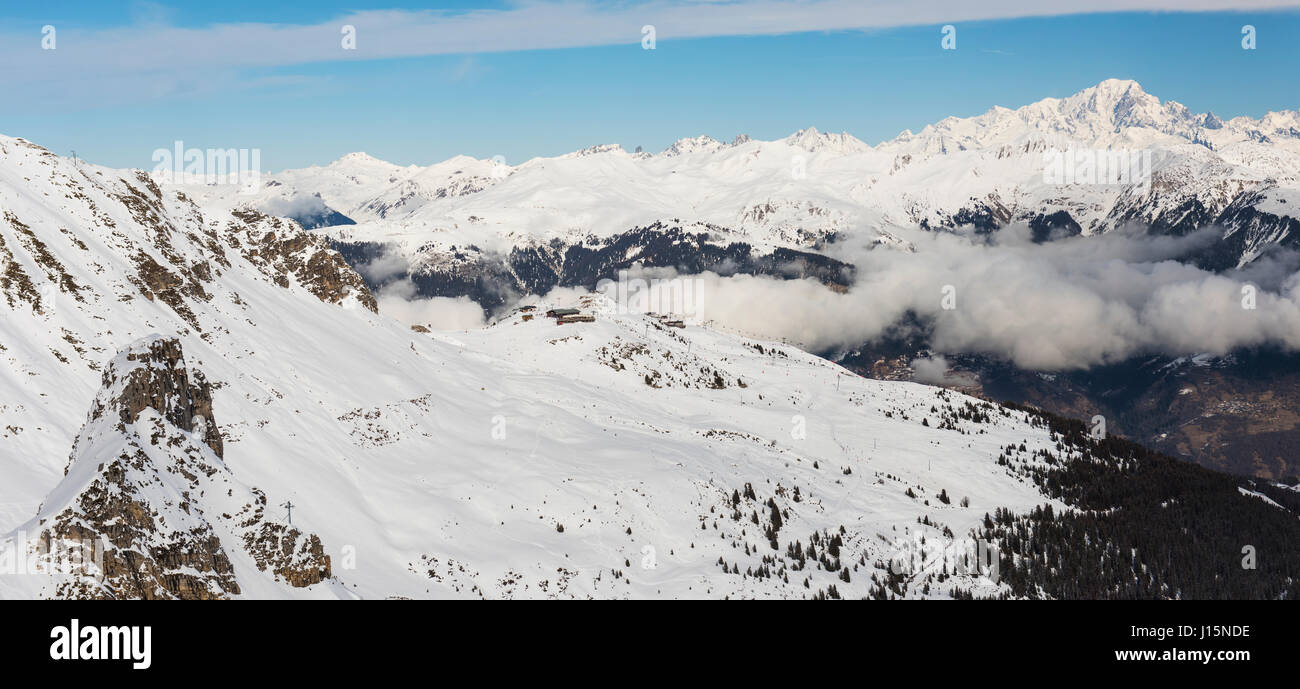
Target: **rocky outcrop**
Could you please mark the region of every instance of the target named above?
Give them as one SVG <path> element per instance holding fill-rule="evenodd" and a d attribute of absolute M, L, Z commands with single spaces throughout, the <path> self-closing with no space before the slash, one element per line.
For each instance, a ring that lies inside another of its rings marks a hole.
<path fill-rule="evenodd" d="M 307 587 L 321 582 L 331 577 L 331 559 L 325 552 L 321 541 L 315 534 L 304 534 L 293 527 L 278 523 L 264 522 L 259 528 L 244 535 L 245 548 L 252 555 L 261 571 L 270 571 L 293 587 Z"/>
<path fill-rule="evenodd" d="M 249 208 L 233 210 L 232 215 L 242 222 L 244 226 L 235 228 L 242 236 L 243 256 L 283 288 L 289 288 L 290 276 L 320 300 L 329 303 L 339 303 L 354 294 L 365 308 L 377 312 L 377 303 L 362 278 L 351 268 L 340 254 L 331 248 L 327 239 L 306 232 L 287 221 Z"/>
<path fill-rule="evenodd" d="M 29 276 L 25 273 L 17 262 L 12 252 L 7 246 L 2 235 L 0 235 L 0 290 L 10 308 L 14 308 L 18 303 L 30 304 L 34 311 L 41 312 L 43 307 L 41 297 Z"/>
<path fill-rule="evenodd" d="M 1031 238 L 1036 243 L 1041 243 L 1067 237 L 1078 236 L 1083 230 L 1065 209 L 1052 213 L 1040 213 L 1029 220 L 1028 224 L 1031 231 Z"/>
<path fill-rule="evenodd" d="M 187 372 L 180 343 L 177 339 L 158 338 L 147 342 L 146 346 L 127 351 L 125 360 L 142 364 L 131 370 L 116 400 L 121 421 L 120 430 L 136 422 L 143 411 L 149 409 L 158 410 L 169 423 L 187 432 L 197 435 L 219 458 L 223 457 L 222 439 L 213 415 L 212 388 L 201 371 Z M 109 379 L 115 372 L 111 369 L 105 373 L 105 386 L 115 383 Z"/>
<path fill-rule="evenodd" d="M 223 460 L 224 448 L 215 418 L 212 389 L 202 372 L 188 370 L 179 339 L 154 336 L 133 343 L 105 367 L 102 388 L 74 445 L 64 480 L 52 493 L 28 531 L 38 533 L 38 555 L 54 578 L 47 595 L 66 598 L 221 599 L 241 594 L 237 558 L 275 574 L 277 580 L 294 587 L 312 586 L 332 577 L 330 561 L 319 538 L 267 517 L 265 493 L 237 481 Z M 232 548 L 242 548 L 247 557 L 234 558 Z"/>

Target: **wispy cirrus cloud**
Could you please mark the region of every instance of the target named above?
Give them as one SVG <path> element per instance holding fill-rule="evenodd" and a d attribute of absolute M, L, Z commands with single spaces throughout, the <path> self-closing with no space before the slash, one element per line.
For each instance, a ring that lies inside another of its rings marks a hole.
<path fill-rule="evenodd" d="M 996 0 L 976 3 L 962 0 L 917 3 L 906 0 L 758 0 L 754 1 L 655 0 L 617 3 L 527 1 L 505 9 L 457 11 L 382 10 L 351 13 L 327 22 L 305 25 L 252 23 L 228 23 L 196 28 L 168 26 L 166 11 L 152 10 L 137 25 L 104 29 L 67 28 L 58 32 L 56 50 L 41 50 L 41 35 L 34 32 L 0 31 L 0 61 L 10 68 L 0 72 L 0 84 L 40 88 L 44 85 L 123 88 L 139 80 L 161 83 L 164 92 L 186 87 L 187 81 L 247 70 L 344 61 L 389 59 L 439 55 L 540 50 L 641 43 L 643 26 L 653 25 L 657 42 L 682 39 L 870 29 L 1102 12 L 1157 11 L 1179 12 L 1265 10 L 1297 7 L 1297 0 L 1095 0 L 1084 6 L 1074 3 L 1045 3 L 1040 0 Z M 355 27 L 355 50 L 343 50 L 343 26 Z"/>

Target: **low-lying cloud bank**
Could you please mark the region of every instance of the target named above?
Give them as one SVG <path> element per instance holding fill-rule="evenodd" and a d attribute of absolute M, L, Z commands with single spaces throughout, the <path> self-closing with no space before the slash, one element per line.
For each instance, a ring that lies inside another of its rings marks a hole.
<path fill-rule="evenodd" d="M 1284 250 L 1262 258 L 1244 269 L 1216 275 L 1175 259 L 1213 242 L 1221 231 L 1214 227 L 1185 237 L 1154 237 L 1138 233 L 1076 238 L 1034 245 L 1023 227 L 1008 227 L 984 241 L 941 232 L 916 238 L 916 251 L 839 249 L 836 257 L 858 265 L 858 281 L 846 294 L 835 293 L 813 280 L 780 280 L 766 277 L 699 275 L 700 316 L 729 328 L 773 338 L 785 338 L 813 351 L 847 350 L 878 338 L 911 313 L 932 325 L 931 347 L 940 353 L 982 353 L 1004 357 L 1025 368 L 1044 370 L 1074 369 L 1121 361 L 1140 354 L 1226 353 L 1246 346 L 1273 345 L 1300 350 L 1300 255 Z"/>
<path fill-rule="evenodd" d="M 481 328 L 486 325 L 486 318 L 482 307 L 468 297 L 420 297 L 416 285 L 409 279 L 410 263 L 397 249 L 390 248 L 369 262 L 356 266 L 357 270 L 369 284 L 373 286 L 380 313 L 406 325 L 428 327 L 435 330 L 463 330 Z"/>
<path fill-rule="evenodd" d="M 271 198 L 263 204 L 262 210 L 272 215 L 295 218 L 306 216 L 317 216 L 327 214 L 330 210 L 318 194 L 302 195 L 291 198 Z"/>
<path fill-rule="evenodd" d="M 690 279 L 693 315 L 728 329 L 755 336 L 789 341 L 813 352 L 848 351 L 893 332 L 900 323 L 923 322 L 929 330 L 929 346 L 938 356 L 921 364 L 926 376 L 942 378 L 948 368 L 942 354 L 976 353 L 1002 357 L 1023 368 L 1038 370 L 1080 369 L 1148 354 L 1228 353 L 1241 348 L 1267 345 L 1300 351 L 1300 252 L 1275 250 L 1242 269 L 1215 274 L 1179 260 L 1218 241 L 1222 230 L 1211 227 L 1183 237 L 1151 236 L 1140 230 L 1034 244 L 1026 227 L 1012 226 L 986 237 L 919 231 L 912 239 L 914 251 L 849 245 L 832 246 L 833 257 L 856 265 L 857 282 L 844 294 L 811 279 L 787 280 L 769 276 L 705 274 L 683 277 L 664 267 L 628 272 L 629 277 L 647 280 Z M 487 321 L 481 306 L 468 298 L 418 298 L 405 258 L 393 250 L 359 268 L 370 283 L 382 285 L 377 293 L 381 312 L 409 324 L 447 330 L 483 327 Z M 544 298 L 549 302 L 573 298 L 574 288 L 563 288 Z M 647 307 L 632 296 L 628 305 L 633 310 L 673 310 Z"/>
<path fill-rule="evenodd" d="M 416 296 L 416 287 L 410 280 L 399 280 L 386 286 L 377 293 L 376 297 L 380 313 L 407 325 L 420 325 L 436 330 L 464 330 L 482 328 L 486 323 L 482 307 L 466 297 L 453 298 L 443 297 L 424 298 Z"/>

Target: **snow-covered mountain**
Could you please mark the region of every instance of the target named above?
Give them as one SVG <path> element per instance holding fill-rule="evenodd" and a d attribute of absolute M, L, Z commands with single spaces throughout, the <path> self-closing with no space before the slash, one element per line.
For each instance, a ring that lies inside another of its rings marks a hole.
<path fill-rule="evenodd" d="M 212 599 L 241 594 L 276 594 L 274 582 L 305 588 L 330 579 L 330 559 L 317 536 L 306 534 L 269 516 L 266 494 L 238 483 L 222 460 L 224 441 L 212 406 L 212 387 L 200 371 L 188 371 L 179 340 L 153 336 L 136 341 L 109 363 L 85 424 L 76 438 L 64 478 L 45 500 L 37 516 L 18 530 L 24 534 L 36 534 L 34 560 L 57 573 L 48 579 L 58 583 L 54 589 L 29 589 L 29 594 L 74 598 Z M 43 577 L 33 576 L 26 584 L 44 584 Z"/>
<path fill-rule="evenodd" d="M 757 141 L 743 135 L 726 144 L 706 136 L 682 139 L 658 154 L 630 153 L 615 144 L 513 165 L 461 156 L 427 167 L 400 167 L 353 153 L 331 164 L 272 175 L 253 196 L 238 196 L 219 188 L 186 188 L 202 204 L 229 207 L 246 202 L 272 213 L 318 194 L 328 208 L 355 223 L 326 230 L 339 243 L 391 247 L 407 258 L 428 294 L 482 296 L 465 287 L 466 274 L 508 280 L 515 291 L 543 293 L 551 286 L 589 284 L 605 276 L 564 264 L 570 248 L 598 249 L 640 232 L 635 241 L 649 248 L 660 235 L 646 228 L 674 228 L 720 247 L 743 245 L 745 258 L 753 263 L 779 249 L 817 253 L 831 240 L 854 240 L 906 246 L 912 233 L 968 227 L 983 233 L 1013 223 L 1027 223 L 1040 241 L 1063 235 L 1104 233 L 1134 223 L 1158 233 L 1184 234 L 1209 225 L 1221 225 L 1222 239 L 1196 259 L 1215 270 L 1247 263 L 1274 244 L 1294 244 L 1300 236 L 1300 110 L 1224 120 L 1148 94 L 1134 81 L 1108 80 L 1063 99 L 1049 98 L 1014 110 L 998 107 L 972 118 L 951 117 L 873 147 L 847 134 L 825 134 L 809 128 L 777 141 Z M 1117 155 L 1134 178 L 1108 177 L 1104 159 Z M 676 258 L 662 255 L 639 257 L 647 266 Z M 1066 166 L 1063 177 L 1045 173 L 1055 160 Z"/>
<path fill-rule="evenodd" d="M 625 312 L 599 294 L 517 310 L 484 330 L 450 333 L 407 328 L 381 313 L 359 276 L 317 234 L 253 210 L 195 203 L 187 191 L 156 186 L 143 172 L 110 170 L 64 159 L 22 139 L 0 138 L 0 531 L 6 554 L 32 566 L 0 568 L 0 597 L 732 597 L 1062 595 L 1062 568 L 1025 535 L 1045 518 L 1099 508 L 1075 494 L 1071 466 L 1116 479 L 1135 472 L 1144 491 L 1166 501 L 1133 501 L 1100 509 L 1107 518 L 1195 503 L 1206 520 L 1179 512 L 1178 526 L 1132 557 L 1126 544 L 1081 528 L 1079 548 L 1101 548 L 1108 588 L 1118 561 L 1135 588 L 1088 589 L 1094 595 L 1183 595 L 1194 582 L 1220 594 L 1282 596 L 1290 584 L 1266 569 L 1240 589 L 1234 577 L 1190 575 L 1219 566 L 1188 545 L 1204 563 L 1172 561 L 1160 549 L 1191 539 L 1233 538 L 1263 520 L 1296 530 L 1293 508 L 1236 492 L 1234 480 L 1163 460 L 1116 441 L 1102 443 L 1032 412 L 1001 407 L 939 388 L 860 378 L 829 362 L 789 347 Z M 1006 548 L 1002 580 L 933 565 L 936 549 L 970 538 Z M 560 324 L 542 314 L 550 306 L 576 307 L 594 320 Z M 1181 501 L 1182 490 L 1211 482 L 1210 502 Z M 610 165 L 634 164 L 609 151 L 585 157 Z M 1185 568 L 1175 586 L 1169 563 Z M 527 174 L 517 169 L 497 189 Z"/>

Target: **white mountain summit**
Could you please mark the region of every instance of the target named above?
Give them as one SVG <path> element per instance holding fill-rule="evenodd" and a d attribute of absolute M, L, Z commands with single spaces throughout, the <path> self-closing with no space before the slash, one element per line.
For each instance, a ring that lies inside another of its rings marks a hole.
<path fill-rule="evenodd" d="M 159 186 L 148 174 L 67 160 L 21 138 L 0 139 L 0 597 L 204 598 L 561 597 L 930 597 L 1066 595 L 1060 559 L 1025 536 L 1054 515 L 1088 514 L 1089 524 L 1137 509 L 1181 510 L 1180 486 L 1212 482 L 1214 501 L 1237 501 L 1207 523 L 1294 518 L 1204 472 L 1185 482 L 1179 468 L 1120 441 L 1095 442 L 1078 427 L 931 386 L 865 379 L 794 347 L 638 313 L 582 289 L 514 309 L 481 330 L 444 332 L 402 325 L 385 313 L 342 253 L 385 247 L 441 285 L 485 285 L 484 275 L 525 285 L 581 284 L 608 267 L 656 256 L 669 265 L 709 258 L 754 271 L 787 272 L 793 264 L 839 287 L 844 267 L 816 251 L 840 234 L 902 247 L 909 232 L 948 231 L 956 225 L 1024 221 L 1063 211 L 1087 233 L 1106 232 L 1122 221 L 1171 218 L 1189 202 L 1206 219 L 1234 212 L 1225 233 L 1250 233 L 1241 257 L 1292 237 L 1286 199 L 1297 183 L 1295 113 L 1221 121 L 1154 100 L 1131 83 L 1109 81 L 1069 98 L 942 123 L 877 146 L 808 129 L 782 141 L 686 139 L 653 156 L 609 146 L 512 165 L 462 156 L 427 167 L 392 165 L 357 152 L 328 165 L 273 174 L 252 198 L 223 186 Z M 1153 146 L 1156 178 L 1149 191 L 1045 186 L 1037 161 L 1058 136 L 1079 137 L 1084 146 Z M 1078 542 L 1140 595 L 1177 596 L 1160 553 L 1137 552 L 1081 529 Z M 1130 478 L 1159 497 L 1130 505 L 1082 505 L 1074 468 L 1099 481 Z M 1222 534 L 1191 520 L 1159 535 L 1208 571 L 1175 583 L 1220 582 L 1215 563 L 1191 545 Z M 358 222 L 312 231 L 267 210 L 321 206 Z M 1002 577 L 957 556 L 976 541 L 1008 552 Z M 586 317 L 561 323 L 543 313 L 568 306 Z"/>
<path fill-rule="evenodd" d="M 597 295 L 572 302 L 596 321 L 559 326 L 536 311 L 518 311 L 483 331 L 418 333 L 380 314 L 360 280 L 321 239 L 289 222 L 245 210 L 219 212 L 196 205 L 180 190 L 158 188 L 142 173 L 75 164 L 24 140 L 0 138 L 0 363 L 0 535 L 30 568 L 0 573 L 0 597 L 639 597 L 868 595 L 889 582 L 895 595 L 949 596 L 956 590 L 1002 591 L 977 575 L 891 579 L 889 562 L 921 535 L 965 534 L 997 507 L 1023 512 L 1052 499 L 1004 465 L 1007 447 L 1026 468 L 1057 452 L 1058 438 L 1029 416 L 928 386 L 867 380 L 796 349 L 626 313 Z"/>
<path fill-rule="evenodd" d="M 659 154 L 631 153 L 616 145 L 603 145 L 553 158 L 539 158 L 512 165 L 462 156 L 426 167 L 400 167 L 353 153 L 327 166 L 285 171 L 268 177 L 252 198 L 219 186 L 182 189 L 201 205 L 227 210 L 247 203 L 276 214 L 295 198 L 318 194 L 329 209 L 356 223 L 325 230 L 338 241 L 388 243 L 415 264 L 442 264 L 467 247 L 476 247 L 476 261 L 559 241 L 564 247 L 657 224 L 707 224 L 714 243 L 746 242 L 764 253 L 780 247 L 811 251 L 833 237 L 906 245 L 913 232 L 969 228 L 986 233 L 1011 223 L 1029 224 L 1039 233 L 1098 234 L 1136 222 L 1158 232 L 1184 233 L 1210 225 L 1222 227 L 1223 239 L 1204 262 L 1217 268 L 1246 264 L 1273 244 L 1297 242 L 1296 206 L 1300 197 L 1300 111 L 1275 112 L 1258 119 L 1197 114 L 1175 101 L 1161 101 L 1132 81 L 1111 79 L 1064 98 L 1049 98 L 1015 109 L 996 107 L 976 117 L 946 119 L 872 147 L 846 133 L 830 134 L 807 128 L 778 141 L 760 141 L 741 135 L 728 145 L 708 136 L 681 139 Z M 1139 184 L 1077 181 L 1059 182 L 1044 176 L 1051 151 L 1127 152 L 1151 162 Z"/>

